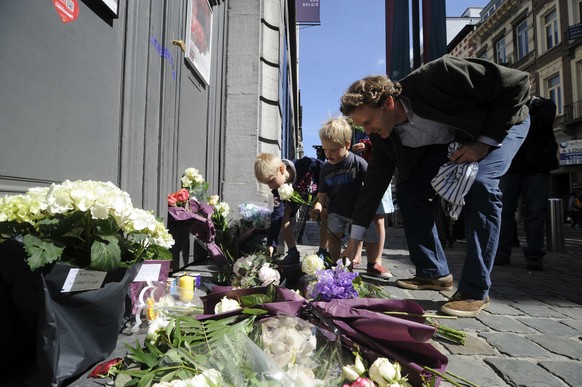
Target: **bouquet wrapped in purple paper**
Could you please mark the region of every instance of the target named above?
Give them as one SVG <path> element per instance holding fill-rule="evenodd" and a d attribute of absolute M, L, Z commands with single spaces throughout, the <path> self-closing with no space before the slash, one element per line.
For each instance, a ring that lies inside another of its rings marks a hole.
<path fill-rule="evenodd" d="M 443 374 L 449 360 L 427 341 L 432 338 L 435 332 L 435 328 L 426 324 L 423 316 L 425 312 L 419 304 L 410 300 L 397 300 L 362 298 L 354 299 L 335 299 L 328 302 L 311 302 L 311 311 L 328 329 L 340 332 L 345 345 L 358 347 L 366 359 L 371 363 L 378 357 L 386 357 L 399 363 L 411 384 L 420 385 L 435 376 L 423 367 L 427 366 Z M 436 378 L 435 385 L 439 384 L 440 380 Z M 391 315 L 391 311 L 398 314 Z"/>

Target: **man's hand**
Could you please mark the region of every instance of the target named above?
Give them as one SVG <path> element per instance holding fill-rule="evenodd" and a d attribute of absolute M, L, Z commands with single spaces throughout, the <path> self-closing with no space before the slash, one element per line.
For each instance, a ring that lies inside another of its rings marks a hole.
<path fill-rule="evenodd" d="M 485 157 L 489 151 L 490 145 L 478 141 L 471 143 L 465 144 L 452 154 L 450 158 L 451 161 L 458 164 L 464 163 L 475 162 L 479 161 Z"/>

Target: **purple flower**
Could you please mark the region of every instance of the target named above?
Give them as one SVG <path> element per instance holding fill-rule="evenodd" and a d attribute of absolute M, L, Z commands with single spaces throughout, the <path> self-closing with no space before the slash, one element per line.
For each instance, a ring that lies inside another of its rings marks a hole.
<path fill-rule="evenodd" d="M 311 295 L 315 299 L 323 301 L 329 301 L 333 299 L 349 299 L 358 297 L 358 293 L 353 285 L 353 281 L 358 274 L 356 273 L 349 272 L 345 266 L 339 265 L 333 269 L 319 270 L 316 274 L 318 279 L 312 290 Z"/>

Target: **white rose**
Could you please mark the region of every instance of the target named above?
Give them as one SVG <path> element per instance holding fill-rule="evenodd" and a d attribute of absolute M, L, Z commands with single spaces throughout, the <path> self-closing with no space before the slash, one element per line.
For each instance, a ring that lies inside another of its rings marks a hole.
<path fill-rule="evenodd" d="M 358 354 L 357 352 L 354 366 L 354 370 L 360 375 L 362 375 L 365 371 L 365 367 L 362 361 L 362 359 L 359 353 Z"/>
<path fill-rule="evenodd" d="M 221 202 L 216 205 L 216 210 L 220 216 L 226 218 L 231 211 L 230 206 L 225 202 Z"/>
<path fill-rule="evenodd" d="M 208 200 L 208 204 L 212 206 L 217 206 L 219 202 L 219 195 L 211 195 Z"/>
<path fill-rule="evenodd" d="M 285 201 L 290 199 L 293 195 L 294 191 L 293 187 L 289 184 L 283 184 L 278 190 L 279 195 L 281 200 Z"/>
<path fill-rule="evenodd" d="M 194 178 L 199 175 L 199 170 L 195 168 L 188 168 L 186 169 L 185 170 L 184 175 L 189 177 L 190 178 Z"/>
<path fill-rule="evenodd" d="M 241 308 L 240 304 L 235 300 L 227 298 L 225 295 L 220 302 L 216 304 L 214 310 L 215 314 L 223 313 L 229 311 L 239 309 Z"/>
<path fill-rule="evenodd" d="M 280 281 L 280 273 L 276 270 L 270 267 L 266 262 L 258 271 L 259 280 L 262 282 L 262 286 L 266 286 L 270 284 L 279 285 Z"/>
<path fill-rule="evenodd" d="M 310 387 L 323 386 L 323 381 L 316 378 L 314 373 L 311 368 L 296 364 L 288 366 L 286 373 L 298 386 L 303 387 Z"/>
<path fill-rule="evenodd" d="M 389 386 L 393 381 L 397 381 L 401 378 L 400 371 L 400 367 L 392 363 L 386 358 L 381 357 L 377 359 L 370 367 L 369 372 L 370 377 L 374 382 L 378 383 L 381 387 L 385 386 Z"/>
<path fill-rule="evenodd" d="M 318 270 L 324 269 L 324 262 L 316 254 L 312 254 L 307 256 L 302 259 L 301 265 L 301 269 L 305 274 L 310 275 L 315 275 Z"/>
<path fill-rule="evenodd" d="M 291 352 L 298 353 L 304 344 L 305 339 L 303 335 L 294 328 L 290 328 L 285 330 L 284 338 L 285 342 L 289 345 Z"/>
<path fill-rule="evenodd" d="M 204 371 L 200 374 L 189 380 L 188 381 L 188 386 L 197 387 L 206 387 L 221 386 L 225 383 L 221 375 L 217 370 L 213 369 L 209 369 Z"/>
<path fill-rule="evenodd" d="M 344 377 L 344 378 L 351 382 L 353 382 L 360 376 L 355 369 L 353 365 L 342 366 L 342 373 Z"/>

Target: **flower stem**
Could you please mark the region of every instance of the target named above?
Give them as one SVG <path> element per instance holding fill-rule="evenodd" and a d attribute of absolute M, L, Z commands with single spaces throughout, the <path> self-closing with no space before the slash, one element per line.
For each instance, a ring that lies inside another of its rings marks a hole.
<path fill-rule="evenodd" d="M 414 317 L 425 318 L 427 323 L 432 326 L 436 328 L 436 333 L 440 336 L 453 342 L 463 345 L 466 343 L 466 333 L 452 328 L 441 325 L 432 319 L 455 319 L 458 317 L 452 316 L 445 316 L 430 314 L 414 314 L 406 312 L 398 311 L 388 311 L 384 314 L 393 315 L 401 315 Z"/>
<path fill-rule="evenodd" d="M 462 387 L 467 385 L 473 387 L 478 387 L 478 385 L 462 377 L 448 371 L 445 372 L 445 374 L 439 372 L 427 366 L 423 366 L 423 370 L 424 369 L 432 374 L 442 378 L 444 380 L 458 387 Z M 458 379 L 465 384 L 461 384 L 454 380 L 453 378 Z"/>

